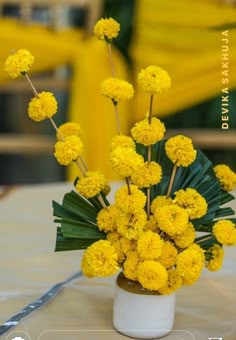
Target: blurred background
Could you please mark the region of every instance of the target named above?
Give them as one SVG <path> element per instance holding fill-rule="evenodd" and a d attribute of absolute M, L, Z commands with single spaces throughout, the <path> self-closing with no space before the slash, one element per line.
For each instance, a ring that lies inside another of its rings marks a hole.
<path fill-rule="evenodd" d="M 95 21 L 102 17 L 112 17 L 120 23 L 121 29 L 119 36 L 114 42 L 113 55 L 116 67 L 117 77 L 124 78 L 136 85 L 136 76 L 139 71 L 149 65 L 156 64 L 167 70 L 172 78 L 173 86 L 167 94 L 156 96 L 154 100 L 154 112 L 165 124 L 169 134 L 183 133 L 193 138 L 195 145 L 200 147 L 214 164 L 226 163 L 236 171 L 236 9 L 234 1 L 220 0 L 98 0 L 90 1 L 88 6 L 81 7 L 74 1 L 64 1 L 64 6 L 60 7 L 60 1 L 47 1 L 52 8 L 48 10 L 46 1 L 42 1 L 31 8 L 30 1 L 17 1 L 13 1 L 1 7 L 0 30 L 1 49 L 0 58 L 1 65 L 0 76 L 0 185 L 52 182 L 70 180 L 76 175 L 76 168 L 68 169 L 59 165 L 53 155 L 53 149 L 55 132 L 49 121 L 37 123 L 29 119 L 27 113 L 28 103 L 32 95 L 23 79 L 10 81 L 3 70 L 4 61 L 11 49 L 28 48 L 35 57 L 35 64 L 32 70 L 32 78 L 38 91 L 47 90 L 54 92 L 59 104 L 59 109 L 55 119 L 57 126 L 69 120 L 80 122 L 85 146 L 84 157 L 90 169 L 103 171 L 109 179 L 116 179 L 108 163 L 109 140 L 116 133 L 112 104 L 99 95 L 99 83 L 111 74 L 106 45 L 92 36 L 92 28 Z M 133 124 L 144 117 L 149 107 L 149 98 L 137 88 L 133 101 L 119 106 L 123 133 L 128 133 Z M 228 119 L 229 129 L 222 129 L 222 90 L 227 88 L 229 92 L 227 99 Z M 222 84 L 222 78 L 228 79 L 229 84 Z M 222 62 L 223 54 L 227 60 Z"/>

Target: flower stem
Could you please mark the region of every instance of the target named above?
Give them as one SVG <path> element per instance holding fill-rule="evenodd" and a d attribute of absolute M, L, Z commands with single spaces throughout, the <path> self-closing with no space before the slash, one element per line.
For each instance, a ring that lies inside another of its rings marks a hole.
<path fill-rule="evenodd" d="M 35 97 L 39 97 L 38 93 L 36 89 L 30 79 L 27 73 L 24 74 L 24 75 L 33 93 Z"/>
<path fill-rule="evenodd" d="M 170 195 L 173 187 L 175 176 L 176 176 L 177 166 L 175 163 L 172 170 L 172 172 L 168 188 L 167 193 L 167 199 Z"/>
<path fill-rule="evenodd" d="M 88 176 L 87 175 L 86 172 L 82 166 L 81 165 L 79 161 L 79 158 L 78 158 L 74 161 L 77 166 L 81 172 L 84 177 Z"/>
<path fill-rule="evenodd" d="M 85 161 L 82 156 L 79 156 L 81 162 L 86 172 L 88 171 L 88 168 Z"/>
<path fill-rule="evenodd" d="M 107 208 L 107 207 L 101 195 L 102 194 L 98 194 L 97 198 L 98 198 L 99 201 L 103 208 Z"/>
<path fill-rule="evenodd" d="M 128 194 L 131 195 L 130 181 L 130 177 L 127 177 L 125 178 L 128 190 Z"/>
<path fill-rule="evenodd" d="M 118 134 L 120 134 L 121 136 L 122 132 L 121 134 L 121 129 L 119 115 L 117 105 L 117 103 L 114 103 L 115 116 L 116 120 L 116 125 Z"/>
<path fill-rule="evenodd" d="M 112 77 L 115 77 L 115 69 L 113 61 L 112 52 L 111 43 L 108 43 L 108 45 L 109 59 L 111 67 Z"/>
<path fill-rule="evenodd" d="M 154 95 L 151 95 L 150 100 L 149 112 L 148 119 L 149 124 L 151 124 L 151 122 L 153 111 L 153 101 Z"/>
<path fill-rule="evenodd" d="M 147 218 L 149 221 L 150 217 L 150 188 L 151 187 L 147 188 Z"/>
<path fill-rule="evenodd" d="M 150 186 L 147 190 L 147 211 L 148 221 L 150 218 L 150 213 L 151 195 Z M 149 124 L 151 124 L 152 117 L 153 105 L 153 95 L 151 95 L 150 99 L 150 103 L 148 119 Z M 151 145 L 148 145 L 147 148 L 147 159 L 148 165 L 151 161 Z"/>
<path fill-rule="evenodd" d="M 206 237 L 195 241 L 196 244 L 199 244 L 212 238 L 212 235 L 207 235 Z"/>

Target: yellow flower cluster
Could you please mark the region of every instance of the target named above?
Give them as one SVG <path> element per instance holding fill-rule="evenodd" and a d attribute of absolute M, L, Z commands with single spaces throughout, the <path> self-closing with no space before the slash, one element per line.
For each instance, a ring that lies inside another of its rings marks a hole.
<path fill-rule="evenodd" d="M 219 245 L 218 244 L 214 244 L 213 246 L 209 248 L 206 254 L 207 256 L 209 253 L 210 257 L 209 261 L 206 262 L 206 268 L 211 271 L 217 271 L 221 269 L 223 263 L 224 257 L 224 252 L 223 248 Z"/>
<path fill-rule="evenodd" d="M 142 69 L 138 75 L 138 83 L 140 86 L 144 91 L 144 92 L 148 93 L 152 95 L 159 93 L 161 93 L 167 91 L 171 86 L 171 79 L 169 75 L 165 70 L 160 67 L 154 65 L 150 65 L 146 69 Z"/>
<path fill-rule="evenodd" d="M 136 240 L 140 237 L 144 230 L 145 224 L 146 226 L 147 217 L 146 213 L 143 208 L 138 210 L 133 211 L 135 212 L 128 212 L 120 211 L 120 213 L 117 219 L 117 231 L 124 237 L 130 240 Z"/>
<path fill-rule="evenodd" d="M 228 166 L 223 164 L 220 164 L 216 166 L 215 165 L 214 169 L 216 176 L 220 182 L 220 183 L 222 190 L 227 191 L 232 191 L 236 186 L 236 173 L 231 170 Z"/>
<path fill-rule="evenodd" d="M 197 153 L 193 146 L 192 141 L 191 139 L 182 135 L 177 135 L 177 136 L 169 138 L 166 143 L 165 146 L 165 150 L 167 155 L 172 162 L 178 167 L 183 166 L 183 167 L 187 167 L 194 162 Z"/>
<path fill-rule="evenodd" d="M 218 242 L 222 244 L 227 246 L 231 246 L 236 244 L 236 225 L 232 222 L 229 220 L 220 220 L 214 224 L 213 229 L 213 233 L 215 236 Z"/>
<path fill-rule="evenodd" d="M 156 197 L 152 200 L 151 207 L 151 212 L 153 213 L 157 210 L 155 209 L 165 206 L 174 204 L 173 203 L 173 202 L 171 198 L 166 196 L 161 195 Z"/>
<path fill-rule="evenodd" d="M 188 226 L 184 231 L 183 233 L 174 236 L 174 241 L 177 247 L 182 248 L 186 248 L 192 244 L 194 242 L 196 235 L 195 229 L 192 223 L 190 222 L 189 221 Z"/>
<path fill-rule="evenodd" d="M 13 53 L 7 57 L 7 58 L 4 65 L 4 70 L 8 73 L 11 78 L 16 78 L 22 74 L 23 75 L 27 73 L 32 65 L 34 61 L 34 57 L 32 55 L 28 50 L 24 49 L 19 49 L 17 52 Z"/>
<path fill-rule="evenodd" d="M 125 212 L 134 212 L 136 211 L 144 208 L 146 202 L 146 198 L 145 194 L 134 185 L 130 185 L 130 193 L 129 191 L 127 187 L 128 186 L 123 186 L 118 189 L 115 194 L 115 202 L 118 207 Z"/>
<path fill-rule="evenodd" d="M 101 172 L 95 171 L 86 171 L 86 176 L 79 179 L 76 184 L 76 188 L 78 193 L 83 196 L 87 198 L 91 198 L 95 196 L 100 193 L 104 189 L 106 184 L 106 180 L 104 176 Z"/>
<path fill-rule="evenodd" d="M 168 277 L 168 273 L 165 267 L 157 261 L 150 260 L 142 262 L 138 267 L 137 270 L 137 274 L 138 280 L 144 288 L 148 289 L 149 290 L 154 290 L 156 291 L 164 287 L 167 283 Z"/>
<path fill-rule="evenodd" d="M 77 159 L 81 154 L 83 149 L 83 145 L 79 137 L 74 135 L 70 136 L 68 136 L 63 139 L 65 140 L 60 140 L 56 142 L 54 155 L 59 163 L 62 165 L 69 165 L 72 161 L 76 161 Z"/>
<path fill-rule="evenodd" d="M 117 148 L 118 147 L 126 148 L 130 148 L 134 150 L 136 149 L 135 143 L 133 139 L 131 137 L 123 135 L 117 135 L 113 137 L 111 141 L 110 148 L 111 151 Z"/>
<path fill-rule="evenodd" d="M 132 175 L 139 167 L 141 167 L 144 163 L 143 157 L 139 154 L 133 149 L 128 147 L 118 147 L 114 149 L 113 149 L 110 154 L 110 162 L 112 167 L 120 176 L 124 177 L 128 177 Z"/>
<path fill-rule="evenodd" d="M 146 188 L 159 183 L 161 181 L 162 175 L 162 170 L 160 165 L 155 162 L 145 162 L 142 166 L 138 167 L 136 171 L 132 174 L 131 173 L 131 178 L 132 182 L 140 188 Z"/>
<path fill-rule="evenodd" d="M 164 242 L 162 238 L 156 233 L 151 231 L 147 231 L 142 233 L 137 242 L 137 250 L 141 260 L 154 260 L 158 258 L 162 253 L 162 248 L 163 250 Z"/>
<path fill-rule="evenodd" d="M 190 220 L 191 219 L 193 219 L 200 218 L 206 214 L 207 212 L 207 203 L 204 197 L 198 193 L 195 189 L 189 188 L 185 190 L 181 189 L 175 193 L 175 196 L 174 203 L 179 206 L 183 208 L 188 212 Z"/>
<path fill-rule="evenodd" d="M 122 102 L 130 100 L 133 97 L 134 93 L 133 85 L 124 80 L 119 79 L 114 77 L 111 77 L 104 80 L 101 85 L 101 94 L 106 97 L 110 98 L 115 104 L 118 102 Z"/>
<path fill-rule="evenodd" d="M 117 37 L 120 30 L 120 24 L 117 22 L 112 18 L 106 18 L 104 19 L 102 18 L 95 24 L 94 29 L 94 33 L 97 37 L 100 40 L 104 40 L 111 41 L 112 39 Z"/>
<path fill-rule="evenodd" d="M 54 93 L 42 91 L 44 92 L 39 93 L 37 97 L 32 98 L 29 104 L 28 109 L 28 114 L 31 119 L 35 121 L 39 122 L 51 117 L 56 114 L 57 110 L 57 102 L 53 94 Z"/>
<path fill-rule="evenodd" d="M 164 295 L 168 295 L 171 294 L 180 288 L 181 288 L 182 284 L 182 279 L 178 273 L 175 269 L 171 269 L 167 271 L 168 273 L 168 279 L 166 285 L 158 290 L 160 294 Z"/>
<path fill-rule="evenodd" d="M 67 122 L 63 124 L 58 128 L 58 129 L 56 137 L 57 137 L 57 140 L 59 140 L 68 136 L 75 135 L 79 137 L 81 136 L 81 129 L 79 124 L 74 122 Z"/>
<path fill-rule="evenodd" d="M 147 118 L 141 121 L 136 123 L 134 127 L 131 130 L 132 137 L 133 137 L 136 142 L 145 145 L 145 146 L 152 145 L 159 141 L 163 139 L 165 131 L 165 127 L 163 123 L 157 118 L 153 117 L 155 118 L 152 118 L 151 123 L 149 123 Z"/>

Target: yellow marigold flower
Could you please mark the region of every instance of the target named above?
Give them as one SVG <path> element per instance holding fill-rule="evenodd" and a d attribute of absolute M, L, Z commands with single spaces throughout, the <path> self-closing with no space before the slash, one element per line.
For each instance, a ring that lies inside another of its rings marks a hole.
<path fill-rule="evenodd" d="M 154 215 L 157 221 L 159 228 L 165 232 L 172 237 L 179 234 L 183 233 L 186 229 L 188 225 L 188 213 L 183 209 L 177 206 L 173 205 L 169 205 L 167 206 L 163 206 L 158 209 L 155 210 Z"/>
<path fill-rule="evenodd" d="M 171 197 L 167 198 L 167 196 L 163 195 L 159 195 L 161 196 L 158 196 L 154 199 L 153 200 L 151 204 L 151 212 L 154 213 L 156 209 L 161 207 L 163 206 L 172 205 L 173 203 Z"/>
<path fill-rule="evenodd" d="M 131 130 L 131 134 L 135 141 L 146 146 L 155 144 L 157 142 L 163 139 L 165 131 L 165 127 L 163 123 L 157 118 L 153 117 L 151 120 L 151 124 L 149 123 L 147 118 L 141 121 L 137 122 Z"/>
<path fill-rule="evenodd" d="M 126 238 L 121 236 L 118 232 L 110 232 L 107 234 L 107 238 L 109 242 L 113 245 L 118 255 L 118 262 L 122 264 L 126 258 L 128 253 L 136 248 L 136 242 L 131 240 L 126 239 Z"/>
<path fill-rule="evenodd" d="M 195 244 L 190 245 L 190 246 L 177 256 L 176 267 L 176 269 L 178 273 L 181 277 L 183 281 L 183 285 L 191 285 L 197 281 L 201 274 L 202 270 L 204 266 L 205 259 L 204 252 L 201 248 L 201 247 L 196 244 Z"/>
<path fill-rule="evenodd" d="M 146 223 L 145 227 L 145 231 L 149 231 L 149 230 L 157 232 L 159 231 L 158 225 L 156 220 L 154 216 L 152 215 L 150 215 L 149 218 Z"/>
<path fill-rule="evenodd" d="M 111 41 L 112 39 L 117 37 L 120 30 L 120 24 L 112 18 L 102 18 L 95 24 L 94 29 L 94 33 L 99 40 L 104 40 Z"/>
<path fill-rule="evenodd" d="M 142 260 L 154 260 L 158 258 L 161 254 L 163 249 L 164 243 L 164 242 L 157 233 L 151 231 L 147 231 L 142 233 L 142 234 L 137 241 L 137 250 Z"/>
<path fill-rule="evenodd" d="M 100 211 L 97 216 L 97 223 L 99 230 L 102 230 L 106 232 L 110 231 L 114 231 L 116 228 L 116 222 L 119 212 L 119 211 L 115 205 L 111 205 L 101 210 Z"/>
<path fill-rule="evenodd" d="M 138 265 L 137 273 L 138 279 L 140 283 L 145 289 L 158 291 L 156 290 L 158 290 L 166 285 L 168 278 L 168 274 L 166 269 L 163 265 L 156 261 L 150 260 L 148 260 Z"/>
<path fill-rule="evenodd" d="M 111 231 L 113 232 L 108 232 L 107 235 L 107 240 L 112 244 L 115 242 L 120 240 L 121 236 L 117 231 Z"/>
<path fill-rule="evenodd" d="M 213 227 L 213 233 L 219 243 L 220 243 L 227 246 L 231 246 L 236 244 L 236 231 L 235 224 L 229 220 L 219 220 L 221 221 L 217 221 Z"/>
<path fill-rule="evenodd" d="M 120 209 L 125 212 L 132 212 L 139 211 L 144 208 L 146 202 L 146 198 L 145 194 L 134 185 L 130 185 L 130 189 L 131 193 L 129 194 L 127 185 L 124 185 L 117 190 L 115 194 L 115 202 L 117 206 Z"/>
<path fill-rule="evenodd" d="M 133 213 L 128 212 L 130 213 L 121 212 L 118 217 L 117 220 L 117 231 L 124 237 L 130 240 L 137 240 L 140 236 L 144 229 L 146 222 L 147 218 L 146 213 L 143 208 L 139 210 L 137 210 Z"/>
<path fill-rule="evenodd" d="M 137 269 L 138 265 L 140 262 L 139 256 L 137 251 L 130 251 L 128 254 L 123 266 L 124 268 L 124 273 L 125 277 L 131 280 L 136 281 L 137 281 Z"/>
<path fill-rule="evenodd" d="M 62 165 L 69 165 L 71 162 L 76 160 L 81 154 L 83 149 L 83 145 L 79 137 L 72 135 L 74 136 L 70 136 L 66 137 L 63 141 L 57 141 L 55 145 L 55 150 L 54 155 L 59 163 Z"/>
<path fill-rule="evenodd" d="M 44 92 L 39 93 L 37 97 L 32 98 L 29 104 L 28 109 L 28 114 L 31 119 L 35 121 L 39 122 L 51 117 L 56 114 L 57 110 L 57 102 L 53 94 L 54 93 L 42 91 Z"/>
<path fill-rule="evenodd" d="M 162 93 L 168 90 L 171 86 L 171 79 L 169 75 L 165 70 L 160 67 L 153 65 L 146 67 L 146 69 L 141 70 L 138 75 L 138 83 L 143 90 L 147 93 L 153 95 L 157 93 Z"/>
<path fill-rule="evenodd" d="M 18 77 L 19 75 L 27 73 L 29 70 L 34 61 L 34 57 L 32 55 L 28 50 L 24 49 L 19 49 L 17 52 L 10 55 L 7 58 L 4 65 L 4 69 L 9 75 L 13 79 Z"/>
<path fill-rule="evenodd" d="M 182 189 L 176 192 L 175 195 L 174 203 L 183 208 L 188 212 L 190 220 L 191 219 L 193 219 L 200 218 L 206 214 L 208 206 L 206 201 L 205 198 L 194 189 L 190 188 L 186 188 L 188 189 Z"/>
<path fill-rule="evenodd" d="M 224 257 L 224 252 L 223 248 L 219 245 L 217 244 L 215 244 L 207 250 L 206 255 L 206 259 L 207 261 L 205 265 L 208 270 L 213 271 L 217 271 L 221 269 L 223 263 Z M 208 261 L 208 256 L 210 257 Z"/>
<path fill-rule="evenodd" d="M 236 186 L 236 173 L 230 169 L 227 165 L 221 164 L 218 165 L 213 168 L 216 175 L 216 176 L 220 182 L 220 183 L 222 190 L 227 191 L 232 191 Z"/>
<path fill-rule="evenodd" d="M 105 79 L 101 84 L 101 94 L 106 97 L 110 98 L 114 103 L 127 101 L 131 99 L 132 98 L 134 94 L 134 90 L 132 84 L 131 84 L 124 80 L 119 79 L 114 77 L 112 77 Z"/>
<path fill-rule="evenodd" d="M 91 198 L 95 196 L 101 192 L 105 185 L 106 184 L 106 180 L 103 174 L 97 171 L 88 171 L 85 177 L 80 178 L 76 184 L 76 188 L 79 194 L 87 198 Z"/>
<path fill-rule="evenodd" d="M 134 150 L 136 149 L 135 143 L 131 137 L 123 135 L 117 135 L 112 138 L 110 147 L 111 151 L 117 148 L 118 147 L 130 148 Z"/>
<path fill-rule="evenodd" d="M 162 177 L 162 171 L 161 166 L 157 163 L 153 161 L 151 162 L 146 162 L 134 172 L 131 176 L 131 181 L 140 188 L 149 187 L 156 184 L 160 182 Z"/>
<path fill-rule="evenodd" d="M 173 267 L 175 265 L 178 252 L 175 246 L 169 241 L 165 241 L 162 249 L 162 253 L 158 260 L 166 269 Z"/>
<path fill-rule="evenodd" d="M 79 137 L 81 136 L 81 130 L 80 125 L 74 122 L 67 122 L 63 124 L 58 128 L 57 136 L 56 134 L 57 140 L 59 140 L 62 138 L 60 137 L 64 138 L 71 135 L 75 135 Z"/>
<path fill-rule="evenodd" d="M 181 167 L 179 166 L 187 167 L 194 162 L 197 153 L 193 146 L 192 141 L 191 139 L 182 135 L 177 135 L 177 136 L 169 138 L 166 143 L 165 146 L 165 150 L 168 157 L 176 166 Z"/>
<path fill-rule="evenodd" d="M 174 236 L 174 241 L 177 247 L 182 248 L 186 248 L 188 247 L 194 242 L 196 235 L 195 229 L 192 223 L 190 222 L 189 222 L 187 227 L 184 232 L 179 235 Z"/>
<path fill-rule="evenodd" d="M 120 176 L 124 177 L 128 177 L 132 175 L 132 173 L 136 171 L 139 167 L 143 165 L 144 161 L 142 156 L 140 155 L 134 150 L 130 148 L 122 147 L 116 147 L 110 154 L 110 162 L 112 167 Z"/>
<path fill-rule="evenodd" d="M 167 283 L 164 287 L 159 289 L 159 293 L 163 295 L 168 295 L 173 293 L 179 289 L 182 285 L 182 279 L 179 275 L 177 271 L 175 269 L 172 269 L 168 270 L 168 279 Z"/>
<path fill-rule="evenodd" d="M 116 274 L 119 269 L 118 263 L 118 259 L 117 254 L 114 248 L 109 241 L 105 240 L 99 240 L 87 248 L 84 253 L 82 259 L 81 268 L 85 276 L 90 277 L 101 277 L 110 276 Z"/>

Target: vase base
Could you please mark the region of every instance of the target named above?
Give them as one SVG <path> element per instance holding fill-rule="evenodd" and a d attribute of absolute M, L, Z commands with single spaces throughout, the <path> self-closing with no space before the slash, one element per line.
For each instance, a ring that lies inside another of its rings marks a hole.
<path fill-rule="evenodd" d="M 162 338 L 168 335 L 171 331 L 172 330 L 163 330 L 145 331 L 139 330 L 141 331 L 136 330 L 132 331 L 133 330 L 125 330 L 117 329 L 115 328 L 118 333 L 129 337 L 133 339 L 148 339 L 146 340 L 157 339 Z M 115 325 L 113 326 L 115 327 Z"/>

